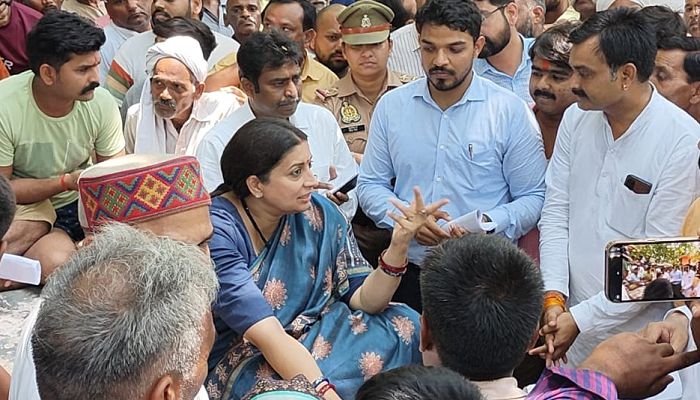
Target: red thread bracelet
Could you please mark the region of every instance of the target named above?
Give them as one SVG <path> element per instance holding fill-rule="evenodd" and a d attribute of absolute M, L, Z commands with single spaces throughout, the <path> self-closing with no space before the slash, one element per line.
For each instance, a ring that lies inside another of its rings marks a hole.
<path fill-rule="evenodd" d="M 319 389 L 317 390 L 318 394 L 322 397 L 326 394 L 325 393 L 332 389 L 333 390 L 335 390 L 335 385 L 334 385 L 331 383 L 327 383 L 327 384 L 323 386 Z"/>
<path fill-rule="evenodd" d="M 407 267 L 408 263 L 407 261 L 400 267 L 393 266 L 388 264 L 384 261 L 383 257 L 386 252 L 386 249 L 380 254 L 379 261 L 379 266 L 382 271 L 391 276 L 395 277 L 399 277 L 405 274 Z"/>
<path fill-rule="evenodd" d="M 65 191 L 69 191 L 70 189 L 65 183 L 65 178 L 67 174 L 62 174 L 59 180 L 59 181 L 61 188 Z"/>

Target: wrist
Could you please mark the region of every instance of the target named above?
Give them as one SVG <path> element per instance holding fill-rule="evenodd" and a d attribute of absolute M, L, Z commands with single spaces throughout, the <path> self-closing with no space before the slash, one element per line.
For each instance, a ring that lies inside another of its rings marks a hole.
<path fill-rule="evenodd" d="M 61 188 L 65 193 L 65 191 L 69 191 L 71 190 L 66 181 L 68 177 L 69 178 L 70 178 L 69 174 L 62 174 L 59 178 L 59 184 Z"/>

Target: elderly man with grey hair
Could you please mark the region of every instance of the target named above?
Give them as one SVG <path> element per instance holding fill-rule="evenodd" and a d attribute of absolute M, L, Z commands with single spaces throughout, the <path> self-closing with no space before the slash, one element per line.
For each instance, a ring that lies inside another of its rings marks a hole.
<path fill-rule="evenodd" d="M 204 92 L 204 84 L 207 74 L 207 62 L 203 55 L 199 42 L 189 36 L 174 36 L 156 44 L 149 48 L 146 55 L 146 66 L 148 78 L 143 87 L 139 103 L 128 108 L 124 129 L 127 153 L 144 154 L 161 154 L 194 155 L 200 141 L 213 126 L 239 108 L 241 104 L 238 97 L 230 91 Z"/>
<path fill-rule="evenodd" d="M 210 308 L 218 290 L 218 282 L 207 255 L 192 245 L 153 235 L 119 223 L 104 225 L 101 232 L 95 235 L 91 246 L 86 246 L 52 276 L 42 293 L 44 300 L 38 315 L 32 338 L 38 388 L 42 400 L 194 399 L 201 387 L 207 374 L 207 360 L 215 334 Z"/>

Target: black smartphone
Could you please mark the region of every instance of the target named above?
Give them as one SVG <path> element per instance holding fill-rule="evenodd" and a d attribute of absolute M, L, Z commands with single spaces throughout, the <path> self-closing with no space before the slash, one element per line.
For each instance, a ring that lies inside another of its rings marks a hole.
<path fill-rule="evenodd" d="M 340 187 L 336 189 L 336 188 L 332 189 L 332 194 L 338 193 L 338 192 L 346 194 L 351 190 L 355 188 L 357 184 L 357 182 L 358 174 L 355 174 L 352 178 Z"/>
<path fill-rule="evenodd" d="M 700 238 L 672 238 L 613 241 L 607 245 L 605 254 L 606 264 L 606 274 L 605 289 L 607 298 L 611 301 L 619 303 L 632 302 L 652 302 L 700 299 L 700 272 L 698 268 L 700 261 Z"/>
<path fill-rule="evenodd" d="M 631 174 L 626 177 L 624 184 L 628 189 L 637 194 L 649 194 L 652 188 L 652 184 L 649 182 L 634 175 Z"/>

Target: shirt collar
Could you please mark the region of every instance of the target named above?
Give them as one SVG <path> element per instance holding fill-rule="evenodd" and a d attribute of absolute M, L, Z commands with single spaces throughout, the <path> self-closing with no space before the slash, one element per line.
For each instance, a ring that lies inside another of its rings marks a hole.
<path fill-rule="evenodd" d="M 472 70 L 472 74 L 473 76 L 472 81 L 461 99 L 449 108 L 461 105 L 467 102 L 485 101 L 487 97 L 487 92 L 486 81 Z M 413 97 L 422 97 L 424 101 L 437 107 L 437 105 L 430 95 L 428 77 L 419 79 L 416 84 L 421 86 L 421 89 L 417 90 L 414 93 Z"/>
<path fill-rule="evenodd" d="M 301 80 L 304 81 L 308 78 L 314 81 L 318 81 L 323 78 L 322 69 L 318 67 L 323 66 L 319 62 L 307 56 L 303 64 L 301 72 Z"/>
<path fill-rule="evenodd" d="M 472 381 L 480 390 L 485 397 L 489 399 L 496 400 L 526 399 L 526 393 L 517 386 L 517 380 L 511 376 L 490 381 Z"/>
<path fill-rule="evenodd" d="M 292 125 L 305 132 L 310 128 L 310 125 L 306 119 L 302 117 L 303 110 L 306 106 L 306 104 L 300 101 L 295 112 L 289 119 L 289 121 Z M 248 117 L 241 119 L 245 121 L 250 121 L 257 118 L 251 108 L 249 101 L 246 101 L 244 105 L 238 110 L 236 112 L 244 113 Z"/>
<path fill-rule="evenodd" d="M 353 81 L 351 76 L 351 72 L 348 72 L 345 76 L 338 81 L 336 85 L 337 91 L 338 89 L 337 97 L 345 97 L 350 96 L 358 92 L 357 88 Z M 389 89 L 398 87 L 402 85 L 403 83 L 398 75 L 392 71 L 388 70 L 388 76 L 387 81 L 385 85 L 382 89 L 381 93 L 385 93 Z"/>

